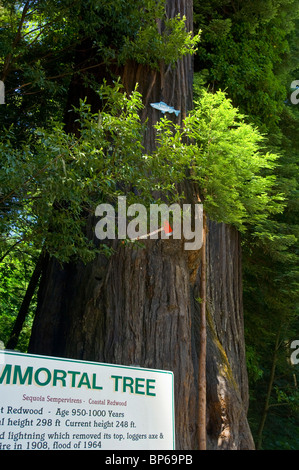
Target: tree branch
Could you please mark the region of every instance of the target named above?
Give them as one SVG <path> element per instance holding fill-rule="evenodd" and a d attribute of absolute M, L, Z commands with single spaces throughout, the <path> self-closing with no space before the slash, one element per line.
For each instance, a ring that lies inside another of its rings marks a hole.
<path fill-rule="evenodd" d="M 42 251 L 40 255 L 29 283 L 16 320 L 10 337 L 7 343 L 6 348 L 12 350 L 16 348 L 19 338 L 21 332 L 28 313 L 31 302 L 37 286 L 45 263 L 47 258 Z"/>
<path fill-rule="evenodd" d="M 19 25 L 17 33 L 12 45 L 12 50 L 14 50 L 16 46 L 19 42 L 21 38 L 21 33 L 24 22 L 28 11 L 30 6 L 30 1 L 27 1 L 24 7 Z M 12 61 L 12 59 L 13 55 L 11 51 L 6 57 L 5 59 L 2 76 L 2 80 L 4 83 L 9 73 L 9 71 Z"/>

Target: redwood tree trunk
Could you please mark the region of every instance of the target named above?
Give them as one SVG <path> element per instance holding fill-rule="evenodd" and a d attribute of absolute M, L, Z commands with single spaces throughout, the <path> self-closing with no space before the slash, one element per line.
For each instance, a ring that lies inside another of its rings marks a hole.
<path fill-rule="evenodd" d="M 177 449 L 198 449 L 198 354 L 200 347 L 199 329 L 200 323 L 200 306 L 195 299 L 199 296 L 202 249 L 197 252 L 185 251 L 181 240 L 145 240 L 145 248 L 135 248 L 123 246 L 117 240 L 113 242 L 115 254 L 108 260 L 102 255 L 86 266 L 80 263 L 70 263 L 62 267 L 52 258 L 43 273 L 40 286 L 38 304 L 29 350 L 35 353 L 128 365 L 138 365 L 150 368 L 173 370 L 175 380 L 175 401 L 176 443 Z M 207 418 L 208 448 L 240 449 L 254 447 L 246 418 L 247 398 L 247 383 L 245 363 L 242 311 L 242 292 L 239 237 L 235 231 L 228 227 L 210 224 L 206 250 L 208 294 Z M 161 66 L 161 72 L 152 71 L 147 67 L 132 63 L 126 65 L 121 74 L 126 91 L 133 90 L 137 81 L 144 100 L 145 110 L 143 117 L 148 117 L 148 127 L 145 137 L 146 152 L 154 148 L 154 132 L 152 126 L 160 117 L 159 111 L 153 109 L 149 103 L 162 100 L 181 111 L 176 121 L 181 123 L 192 103 L 192 58 L 186 57 L 178 63 L 174 70 Z M 192 0 L 167 0 L 167 11 L 170 17 L 180 13 L 187 17 L 187 28 L 192 29 Z M 189 202 L 195 202 L 192 188 L 186 186 L 186 194 Z M 87 230 L 92 238 L 95 221 L 91 216 Z"/>

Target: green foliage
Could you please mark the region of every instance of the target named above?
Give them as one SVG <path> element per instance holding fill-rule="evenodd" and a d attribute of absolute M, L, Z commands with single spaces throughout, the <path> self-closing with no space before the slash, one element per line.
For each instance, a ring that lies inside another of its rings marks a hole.
<path fill-rule="evenodd" d="M 246 347 L 246 362 L 248 374 L 250 382 L 250 383 L 254 383 L 260 379 L 261 379 L 263 375 L 263 371 L 261 368 L 260 362 L 260 358 L 257 353 L 256 349 L 249 345 L 249 346 Z"/>
<path fill-rule="evenodd" d="M 249 116 L 252 122 L 259 126 L 262 132 L 278 132 L 279 115 L 283 110 L 286 91 L 284 80 L 290 66 L 290 46 L 289 35 L 294 31 L 296 22 L 299 16 L 299 6 L 297 0 L 271 1 L 263 2 L 253 1 L 235 5 L 232 1 L 220 2 L 205 2 L 201 0 L 195 0 L 195 6 L 197 25 L 202 31 L 201 42 L 196 59 L 202 72 L 206 71 L 206 81 L 215 90 L 219 88 L 227 89 L 234 105 L 239 107 L 242 112 Z"/>
<path fill-rule="evenodd" d="M 194 111 L 185 119 L 183 133 L 176 125 L 174 138 L 170 130 L 171 123 L 165 118 L 160 120 L 157 126 L 159 147 L 158 152 L 168 153 L 172 147 L 172 157 L 177 166 L 182 160 L 191 171 L 191 178 L 198 183 L 205 209 L 210 218 L 219 222 L 223 222 L 234 225 L 240 230 L 245 229 L 248 224 L 255 226 L 258 222 L 265 221 L 269 215 L 283 211 L 283 196 L 275 190 L 275 178 L 273 174 L 278 156 L 273 154 L 262 152 L 261 142 L 263 138 L 257 129 L 244 122 L 244 118 L 226 97 L 224 93 L 220 92 L 214 94 L 203 91 L 201 98 L 195 105 Z M 186 140 L 191 143 L 183 144 Z"/>
<path fill-rule="evenodd" d="M 277 351 L 275 375 L 264 433 L 263 448 L 298 448 L 298 413 L 287 399 L 283 405 L 278 400 L 290 387 L 294 387 L 294 375 L 298 383 L 298 371 L 289 365 L 289 356 L 282 345 L 299 336 L 298 323 L 298 233 L 298 157 L 299 151 L 297 133 L 299 116 L 297 107 L 292 105 L 289 99 L 291 82 L 298 77 L 298 30 L 299 2 L 295 0 L 234 2 L 230 0 L 205 2 L 201 0 L 194 0 L 196 28 L 202 30 L 200 45 L 195 59 L 196 75 L 196 94 L 203 85 L 214 91 L 225 89 L 227 95 L 244 116 L 245 122 L 254 124 L 265 137 L 263 143 L 266 150 L 279 155 L 274 173 L 276 191 L 284 194 L 284 211 L 256 221 L 243 235 L 243 270 L 246 346 L 251 398 L 249 418 L 255 437 L 263 413 L 274 355 L 277 332 L 284 326 L 280 339 L 281 345 Z M 266 168 L 262 176 L 270 176 Z M 293 389 L 294 400 L 299 400 Z M 278 380 L 282 375 L 285 380 Z"/>
<path fill-rule="evenodd" d="M 202 31 L 199 46 L 197 33 L 193 38 L 186 31 L 184 17 L 166 19 L 164 2 L 160 0 L 84 0 L 41 0 L 37 2 L 2 0 L 0 4 L 0 79 L 5 80 L 7 105 L 0 107 L 0 117 L 3 131 L 0 137 L 0 205 L 1 293 L 0 340 L 6 342 L 30 277 L 37 254 L 43 246 L 62 262 L 78 257 L 87 262 L 97 251 L 84 229 L 88 216 L 100 202 L 112 202 L 119 194 L 126 194 L 131 201 L 151 202 L 152 190 L 167 192 L 171 198 L 178 198 L 174 184 L 183 179 L 187 168 L 191 170 L 190 179 L 199 183 L 205 208 L 211 218 L 233 224 L 242 232 L 243 244 L 245 322 L 248 366 L 251 392 L 250 422 L 256 434 L 267 391 L 277 332 L 284 325 L 277 357 L 276 373 L 264 435 L 264 448 L 298 448 L 298 413 L 295 405 L 298 399 L 294 385 L 298 370 L 290 366 L 285 344 L 298 337 L 298 141 L 296 137 L 299 119 L 298 109 L 287 102 L 290 83 L 298 77 L 298 36 L 296 30 L 299 14 L 299 0 L 274 0 L 238 2 L 230 0 L 194 0 L 195 32 Z M 78 108 L 81 136 L 66 134 L 63 123 L 70 81 L 73 75 L 83 74 L 86 83 L 95 82 L 87 73 L 97 63 L 114 70 L 130 59 L 157 69 L 163 62 L 173 66 L 181 56 L 194 52 L 198 46 L 195 58 L 197 102 L 194 111 L 186 118 L 183 131 L 164 118 L 157 123 L 158 149 L 151 155 L 145 155 L 142 143 L 143 127 L 139 119 L 141 100 L 137 90 L 129 97 L 124 95 L 118 83 L 113 87 L 95 85 L 106 108 L 95 114 L 83 99 Z M 17 348 L 25 351 L 33 303 L 24 337 Z M 79 61 L 82 49 L 90 52 Z M 203 92 L 203 86 L 215 94 Z"/>
<path fill-rule="evenodd" d="M 0 341 L 5 345 L 9 338 L 17 315 L 28 285 L 30 279 L 35 266 L 36 257 L 32 257 L 32 248 L 28 243 L 22 249 L 16 248 L 13 250 L 11 245 L 11 250 L 0 264 L 1 275 L 0 284 Z M 24 352 L 27 350 L 34 314 L 34 310 L 36 306 L 36 298 L 34 298 L 27 318 L 18 342 L 17 349 Z"/>
<path fill-rule="evenodd" d="M 7 125 L 18 119 L 22 131 L 27 131 L 37 123 L 47 125 L 49 118 L 63 110 L 70 80 L 74 72 L 84 72 L 89 69 L 91 57 L 93 62 L 104 63 L 108 66 L 124 64 L 129 58 L 141 63 L 146 63 L 155 68 L 163 61 L 167 64 L 173 64 L 184 55 L 194 53 L 199 37 L 193 37 L 186 30 L 184 17 L 166 18 L 164 1 L 144 0 L 129 1 L 69 0 L 62 3 L 58 0 L 33 2 L 3 1 L 0 20 L 0 69 L 2 73 L 0 77 L 6 84 L 6 101 L 14 105 L 0 111 Z M 89 60 L 83 60 L 75 70 L 74 65 L 78 45 L 85 41 L 85 47 L 91 51 Z"/>
<path fill-rule="evenodd" d="M 136 191 L 144 199 L 148 198 L 157 181 L 157 169 L 153 159 L 144 157 L 142 143 L 144 127 L 141 123 L 138 111 L 142 106 L 140 94 L 136 90 L 129 98 L 120 90 L 121 86 L 118 82 L 113 89 L 103 85 L 99 93 L 106 102 L 106 108 L 99 114 L 93 115 L 89 106 L 81 100 L 79 112 L 80 136 L 76 137 L 65 132 L 61 123 L 54 122 L 51 130 L 37 129 L 31 139 L 21 146 L 14 145 L 13 128 L 3 136 L 1 144 L 1 161 L 0 180 L 2 189 L 1 200 L 3 209 L 1 221 L 2 251 L 6 249 L 7 240 L 11 239 L 16 243 L 29 240 L 36 249 L 43 247 L 51 255 L 63 262 L 77 256 L 86 262 L 93 258 L 96 252 L 94 245 L 83 232 L 89 212 L 93 213 L 97 203 L 112 201 L 122 192 L 133 197 Z M 168 164 L 159 169 L 159 189 L 163 188 L 163 181 L 169 181 Z"/>
<path fill-rule="evenodd" d="M 65 132 L 62 125 L 54 122 L 52 130 L 36 129 L 32 139 L 15 149 L 12 129 L 4 136 L 1 149 L 2 167 L 0 174 L 2 193 L 2 202 L 6 208 L 1 219 L 1 232 L 18 243 L 29 239 L 36 249 L 43 247 L 52 255 L 64 262 L 75 256 L 87 261 L 95 255 L 94 246 L 83 233 L 88 214 L 93 212 L 96 205 L 101 202 L 113 201 L 121 194 L 146 202 L 151 200 L 153 191 L 175 192 L 175 184 L 183 179 L 187 168 L 192 168 L 192 179 L 198 181 L 203 192 L 205 208 L 211 217 L 240 227 L 281 209 L 277 202 L 281 197 L 272 194 L 273 177 L 258 175 L 262 168 L 272 169 L 277 156 L 262 155 L 259 148 L 261 137 L 255 129 L 245 123 L 222 93 L 213 94 L 205 93 L 195 109 L 185 120 L 183 132 L 166 119 L 161 119 L 156 126 L 158 131 L 158 149 L 153 155 L 145 155 L 142 144 L 144 127 L 141 123 L 138 112 L 142 106 L 141 97 L 136 90 L 129 98 L 121 90 L 120 84 L 116 83 L 114 87 L 102 86 L 98 92 L 106 104 L 101 113 L 92 114 L 90 105 L 82 101 L 79 108 L 80 136 L 76 137 Z M 194 143 L 184 144 L 186 137 Z"/>
<path fill-rule="evenodd" d="M 198 44 L 200 35 L 193 36 L 191 32 L 187 32 L 185 25 L 186 18 L 178 15 L 174 18 L 166 18 L 164 8 L 164 1 L 161 2 L 151 1 L 145 10 L 143 10 L 143 23 L 134 39 L 126 38 L 125 46 L 121 55 L 120 53 L 120 61 L 125 62 L 129 59 L 133 59 L 142 64 L 146 64 L 153 68 L 159 68 L 161 61 L 166 64 L 173 65 L 185 55 L 194 53 Z M 161 27 L 163 21 L 163 31 Z"/>

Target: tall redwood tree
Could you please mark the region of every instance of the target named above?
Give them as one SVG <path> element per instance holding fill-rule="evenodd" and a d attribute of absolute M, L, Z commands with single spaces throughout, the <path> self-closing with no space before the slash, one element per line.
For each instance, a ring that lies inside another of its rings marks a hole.
<path fill-rule="evenodd" d="M 117 240 L 112 243 L 116 253 L 108 259 L 101 255 L 87 265 L 77 262 L 60 265 L 54 258 L 50 259 L 43 270 L 38 299 L 38 304 L 29 350 L 34 353 L 169 370 L 174 372 L 175 388 L 176 445 L 178 449 L 198 449 L 198 392 L 200 387 L 198 373 L 198 359 L 201 343 L 200 334 L 200 303 L 196 300 L 201 294 L 201 269 L 202 251 L 185 251 L 181 240 L 146 240 L 144 248 L 134 248 L 122 245 Z M 239 236 L 235 230 L 223 225 L 209 224 L 205 258 L 207 262 L 207 382 L 206 432 L 208 449 L 244 449 L 254 447 L 246 418 L 248 397 L 243 332 L 242 291 Z M 185 56 L 172 69 L 161 62 L 159 71 L 132 61 L 112 72 L 120 74 L 126 92 L 133 91 L 137 82 L 144 101 L 143 119 L 148 118 L 145 136 L 145 151 L 150 152 L 154 147 L 155 139 L 153 125 L 160 117 L 160 113 L 149 105 L 161 100 L 181 111 L 175 122 L 181 124 L 192 104 L 192 81 L 193 77 L 192 56 Z M 167 17 L 173 17 L 179 13 L 186 16 L 186 29 L 193 30 L 193 2 L 189 0 L 166 0 Z M 93 93 L 85 88 L 82 76 L 76 75 L 70 85 L 68 109 L 86 96 L 96 109 L 97 103 Z M 92 51 L 88 39 L 78 48 L 77 63 L 90 62 Z M 186 184 L 184 190 L 188 202 L 197 202 L 197 189 Z M 98 81 L 105 77 L 110 80 L 106 70 L 99 65 L 92 70 Z M 76 131 L 73 113 L 66 113 L 66 129 Z M 96 221 L 90 216 L 86 229 L 91 238 Z"/>

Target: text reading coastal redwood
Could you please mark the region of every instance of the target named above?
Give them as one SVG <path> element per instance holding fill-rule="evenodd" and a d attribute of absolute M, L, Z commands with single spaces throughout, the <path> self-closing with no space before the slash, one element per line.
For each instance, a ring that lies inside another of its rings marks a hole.
<path fill-rule="evenodd" d="M 65 359 L 4 351 L 0 351 L 0 392 L 1 396 L 0 417 L 0 449 L 8 450 L 107 449 L 174 450 L 174 419 L 173 372 Z"/>

